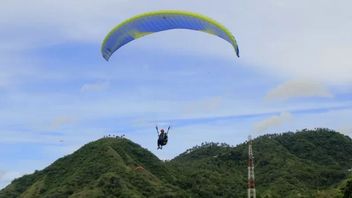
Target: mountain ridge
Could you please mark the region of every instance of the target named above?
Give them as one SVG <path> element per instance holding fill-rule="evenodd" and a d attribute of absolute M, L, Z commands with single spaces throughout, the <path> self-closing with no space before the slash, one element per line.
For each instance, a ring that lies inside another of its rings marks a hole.
<path fill-rule="evenodd" d="M 45 169 L 16 179 L 9 185 L 0 191 L 0 197 L 158 197 L 246 197 L 247 173 L 247 143 L 242 143 L 234 147 L 223 143 L 205 143 L 187 150 L 169 161 L 165 162 L 159 159 L 148 150 L 125 138 L 103 138 L 85 145 L 72 154 L 59 159 Z M 352 168 L 352 141 L 349 137 L 328 129 L 315 129 L 277 134 L 269 134 L 258 137 L 253 140 L 253 148 L 255 159 L 255 168 L 257 187 L 257 197 L 329 197 L 333 196 L 342 197 L 348 187 L 350 179 L 348 169 Z"/>

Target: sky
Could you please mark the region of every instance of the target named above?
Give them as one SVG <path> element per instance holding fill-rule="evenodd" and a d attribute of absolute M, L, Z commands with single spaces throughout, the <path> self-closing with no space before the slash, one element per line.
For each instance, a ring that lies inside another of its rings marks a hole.
<path fill-rule="evenodd" d="M 332 1 L 328 0 L 295 1 L 281 0 L 250 0 L 246 1 L 230 0 L 156 0 L 152 1 L 142 0 L 74 0 L 33 0 L 28 3 L 17 0 L 2 0 L 0 10 L 0 188 L 6 187 L 14 178 L 43 169 L 59 158 L 72 153 L 83 145 L 107 135 L 123 135 L 151 151 L 161 159 L 171 159 L 191 147 L 206 142 L 223 142 L 234 145 L 244 142 L 250 134 L 255 137 L 263 134 L 321 127 L 331 128 L 352 137 L 352 63 L 351 59 L 352 45 L 352 2 L 347 0 Z M 231 46 L 220 38 L 196 31 L 175 30 L 152 34 L 132 42 L 118 50 L 107 63 L 100 54 L 102 40 L 112 28 L 124 20 L 137 14 L 158 10 L 182 10 L 199 13 L 212 18 L 227 27 L 234 35 L 238 43 L 241 57 L 237 58 Z M 163 150 L 157 150 L 155 125 L 165 129 L 171 124 L 169 143 Z"/>

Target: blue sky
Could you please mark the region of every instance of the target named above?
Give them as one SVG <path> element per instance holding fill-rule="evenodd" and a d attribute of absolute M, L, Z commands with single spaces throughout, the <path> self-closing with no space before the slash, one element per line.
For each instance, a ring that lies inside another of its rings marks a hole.
<path fill-rule="evenodd" d="M 122 0 L 88 1 L 45 1 L 34 0 L 29 4 L 14 0 L 10 1 L 5 0 L 0 8 L 0 110 L 0 188 L 6 186 L 12 179 L 45 167 L 58 158 L 73 152 L 84 144 L 108 134 L 121 134 L 145 147 L 162 159 L 170 159 L 190 147 L 205 141 L 225 142 L 234 145 L 245 141 L 249 134 L 256 136 L 266 133 L 318 127 L 329 127 L 352 137 L 352 76 L 351 46 L 352 42 L 351 2 L 346 0 L 335 2 L 321 0 L 303 1 L 270 0 L 266 1 L 252 0 L 248 1 L 224 0 L 213 1 L 181 0 L 130 1 Z M 100 55 L 100 44 L 109 30 L 125 19 L 141 13 L 162 9 L 173 9 L 197 12 L 215 19 L 230 29 L 238 41 L 241 57 L 236 58 L 231 46 L 219 38 L 195 31 L 177 30 L 153 34 L 130 43 L 122 48 L 107 63 Z M 161 151 L 156 151 L 156 133 L 154 128 L 157 123 L 161 127 L 173 126 L 168 146 Z"/>

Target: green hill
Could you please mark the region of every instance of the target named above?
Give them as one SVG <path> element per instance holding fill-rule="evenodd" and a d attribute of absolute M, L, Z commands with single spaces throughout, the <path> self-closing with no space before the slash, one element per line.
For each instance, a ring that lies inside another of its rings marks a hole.
<path fill-rule="evenodd" d="M 253 147 L 255 159 L 255 172 L 258 197 L 313 197 L 323 190 L 332 188 L 348 176 L 348 169 L 352 167 L 352 140 L 348 137 L 327 129 L 318 129 L 316 130 L 305 130 L 295 133 L 290 132 L 279 135 L 278 134 L 261 136 L 253 141 Z M 222 197 L 231 197 L 231 191 L 240 197 L 245 196 L 247 181 L 247 144 L 241 144 L 235 147 L 231 147 L 224 145 L 210 143 L 189 150 L 177 157 L 171 162 L 175 168 L 179 169 L 184 173 L 183 177 L 184 189 L 200 195 L 205 195 L 203 191 L 208 192 L 210 197 L 221 196 L 210 193 L 223 193 Z"/>
<path fill-rule="evenodd" d="M 8 198 L 13 197 L 46 197 L 51 198 L 58 197 L 158 197 L 182 197 L 182 191 L 177 187 L 169 184 L 176 179 L 172 175 L 168 174 L 168 167 L 150 152 L 136 144 L 126 139 L 116 138 L 104 138 L 86 145 L 71 155 L 61 158 L 48 167 L 31 175 L 27 175 L 15 180 L 7 187 L 0 192 L 0 197 L 4 197 Z"/>
<path fill-rule="evenodd" d="M 15 180 L 8 186 L 0 191 L 0 197 L 123 197 L 245 197 L 247 192 L 247 147 L 245 143 L 233 147 L 225 144 L 205 143 L 190 149 L 168 162 L 163 162 L 147 150 L 126 139 L 116 138 L 104 138 L 88 144 L 71 155 L 61 158 L 45 169 Z M 305 130 L 294 133 L 290 132 L 281 134 L 266 135 L 253 139 L 253 150 L 255 158 L 255 170 L 257 193 L 257 197 L 344 197 L 352 197 L 352 179 L 348 170 L 352 168 L 352 141 L 349 137 L 327 129 L 317 129 L 315 130 Z"/>

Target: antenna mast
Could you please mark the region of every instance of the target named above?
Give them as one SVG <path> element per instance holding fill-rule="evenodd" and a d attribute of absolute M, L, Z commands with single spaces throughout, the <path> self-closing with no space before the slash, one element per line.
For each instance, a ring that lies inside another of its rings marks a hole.
<path fill-rule="evenodd" d="M 252 139 L 250 135 L 248 138 L 248 198 L 256 198 L 255 182 L 254 173 L 254 160 L 252 148 Z"/>

